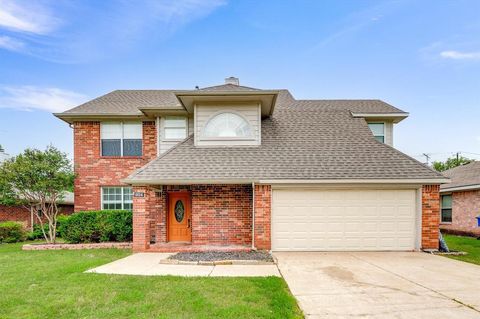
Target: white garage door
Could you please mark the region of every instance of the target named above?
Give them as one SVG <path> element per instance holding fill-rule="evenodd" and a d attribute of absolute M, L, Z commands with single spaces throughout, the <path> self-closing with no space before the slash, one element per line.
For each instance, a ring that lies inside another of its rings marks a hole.
<path fill-rule="evenodd" d="M 272 214 L 272 250 L 279 251 L 369 251 L 413 250 L 415 246 L 416 225 L 415 221 L 416 201 L 416 190 L 326 190 L 304 189 L 277 189 L 273 191 Z"/>

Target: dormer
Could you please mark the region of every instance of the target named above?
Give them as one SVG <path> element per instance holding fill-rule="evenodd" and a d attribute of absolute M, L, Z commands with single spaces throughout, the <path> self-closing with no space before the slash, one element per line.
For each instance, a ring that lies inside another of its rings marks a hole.
<path fill-rule="evenodd" d="M 391 112 L 380 113 L 352 112 L 351 113 L 353 117 L 364 118 L 374 137 L 378 142 L 386 144 L 393 147 L 394 145 L 394 125 L 407 118 L 409 114 L 405 112 L 398 110 L 400 111 L 395 113 Z"/>
<path fill-rule="evenodd" d="M 227 78 L 225 85 L 198 90 L 174 92 L 188 114 L 193 114 L 194 137 L 195 145 L 201 147 L 236 146 L 257 146 L 261 144 L 261 119 L 268 117 L 273 113 L 278 91 L 261 90 L 239 86 L 238 78 Z"/>

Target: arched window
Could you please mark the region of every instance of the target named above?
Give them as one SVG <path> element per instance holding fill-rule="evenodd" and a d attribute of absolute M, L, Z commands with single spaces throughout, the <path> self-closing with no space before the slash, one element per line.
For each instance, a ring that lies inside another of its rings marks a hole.
<path fill-rule="evenodd" d="M 252 135 L 251 128 L 249 124 L 245 119 L 238 115 L 234 113 L 220 113 L 209 120 L 205 126 L 204 131 L 204 137 L 249 137 Z"/>

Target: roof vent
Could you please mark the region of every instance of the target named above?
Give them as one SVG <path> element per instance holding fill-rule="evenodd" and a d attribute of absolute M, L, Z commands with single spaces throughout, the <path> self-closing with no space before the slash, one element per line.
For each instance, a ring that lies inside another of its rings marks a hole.
<path fill-rule="evenodd" d="M 238 87 L 239 83 L 239 79 L 235 77 L 227 77 L 229 78 L 225 78 L 225 84 L 230 84 L 237 85 Z"/>

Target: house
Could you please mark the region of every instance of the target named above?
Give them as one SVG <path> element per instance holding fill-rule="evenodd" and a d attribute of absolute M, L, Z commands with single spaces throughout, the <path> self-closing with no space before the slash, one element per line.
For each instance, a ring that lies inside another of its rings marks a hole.
<path fill-rule="evenodd" d="M 452 180 L 450 184 L 441 185 L 440 191 L 441 199 L 441 223 L 440 227 L 443 231 L 453 233 L 480 236 L 480 227 L 478 227 L 477 216 L 480 216 L 480 161 L 475 161 L 468 164 L 456 167 L 442 173 Z"/>
<path fill-rule="evenodd" d="M 74 126 L 74 159 L 77 176 L 75 183 L 75 210 L 104 209 L 133 209 L 134 251 L 166 251 L 184 246 L 235 249 L 248 247 L 279 251 L 340 251 L 363 250 L 378 251 L 428 249 L 438 249 L 439 205 L 439 186 L 449 179 L 393 148 L 394 125 L 408 117 L 407 113 L 379 100 L 297 100 L 286 89 L 268 90 L 241 86 L 237 78 L 230 77 L 225 84 L 193 90 L 122 90 L 114 91 L 67 111 L 54 115 Z"/>
<path fill-rule="evenodd" d="M 0 204 L 0 222 L 10 221 L 14 221 L 23 224 L 26 229 L 32 230 L 34 225 L 40 223 L 37 219 L 34 214 L 35 207 L 39 205 L 33 204 L 29 206 L 18 205 L 8 206 Z M 62 215 L 68 215 L 73 213 L 74 209 L 74 194 L 70 192 L 66 192 L 62 200 L 58 202 L 59 214 Z M 43 218 L 42 221 L 46 221 L 46 218 Z"/>

